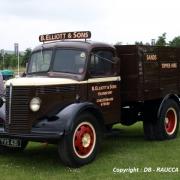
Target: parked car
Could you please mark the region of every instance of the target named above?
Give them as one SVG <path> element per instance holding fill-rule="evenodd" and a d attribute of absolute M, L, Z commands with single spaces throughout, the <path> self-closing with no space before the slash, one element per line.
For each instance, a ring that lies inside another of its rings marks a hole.
<path fill-rule="evenodd" d="M 4 80 L 8 80 L 14 77 L 14 71 L 12 70 L 6 69 L 4 70 L 0 70 L 1 75 L 2 73 L 3 79 Z"/>

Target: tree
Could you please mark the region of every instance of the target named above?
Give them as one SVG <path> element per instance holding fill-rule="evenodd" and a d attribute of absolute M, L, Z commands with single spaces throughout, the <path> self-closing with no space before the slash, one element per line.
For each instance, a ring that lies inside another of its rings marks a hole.
<path fill-rule="evenodd" d="M 167 45 L 166 40 L 166 33 L 163 33 L 162 35 L 158 37 L 158 40 L 157 40 L 155 45 L 158 46 L 166 46 Z"/>
<path fill-rule="evenodd" d="M 27 62 L 28 62 L 29 59 L 32 51 L 30 48 L 27 48 L 25 51 L 25 53 L 22 59 L 22 61 L 21 65 L 25 67 Z"/>
<path fill-rule="evenodd" d="M 135 45 L 143 45 L 143 42 L 141 41 L 138 42 L 137 40 L 135 43 Z"/>
<path fill-rule="evenodd" d="M 120 41 L 115 44 L 116 45 L 122 45 L 122 41 L 121 43 Z"/>
<path fill-rule="evenodd" d="M 180 36 L 175 37 L 171 42 L 170 40 L 169 44 L 170 46 L 175 47 L 180 47 Z"/>
<path fill-rule="evenodd" d="M 0 57 L 0 69 L 9 69 L 14 68 L 12 69 L 17 68 L 18 60 L 16 55 L 15 54 L 11 54 L 5 53 L 4 58 L 4 66 L 3 63 L 2 57 Z M 22 63 L 23 56 L 21 54 L 19 57 L 20 66 Z"/>

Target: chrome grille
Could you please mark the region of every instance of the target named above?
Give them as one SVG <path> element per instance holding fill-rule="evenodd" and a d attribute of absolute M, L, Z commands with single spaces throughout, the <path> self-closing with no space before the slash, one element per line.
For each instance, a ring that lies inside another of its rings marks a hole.
<path fill-rule="evenodd" d="M 31 128 L 31 123 L 29 115 L 29 100 L 30 88 L 24 87 L 12 87 L 12 91 L 11 106 L 10 105 L 10 87 L 7 87 L 6 90 L 6 117 L 5 130 L 10 133 L 26 133 L 30 132 Z M 8 109 L 11 108 L 10 110 Z"/>

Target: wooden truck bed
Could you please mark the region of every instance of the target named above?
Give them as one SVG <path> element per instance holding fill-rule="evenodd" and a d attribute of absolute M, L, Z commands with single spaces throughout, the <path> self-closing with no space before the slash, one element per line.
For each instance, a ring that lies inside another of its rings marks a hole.
<path fill-rule="evenodd" d="M 151 46 L 137 45 L 116 45 L 117 53 L 120 58 L 120 72 L 122 80 L 121 85 L 121 95 L 123 103 L 130 102 L 138 102 L 159 99 L 163 97 L 169 93 L 173 93 L 180 94 L 180 71 L 179 67 L 180 59 L 180 48 L 166 47 Z"/>

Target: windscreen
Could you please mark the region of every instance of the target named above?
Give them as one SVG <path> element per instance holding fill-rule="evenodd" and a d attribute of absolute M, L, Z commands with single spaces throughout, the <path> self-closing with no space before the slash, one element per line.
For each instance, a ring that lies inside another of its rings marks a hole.
<path fill-rule="evenodd" d="M 34 73 L 43 72 L 47 72 L 49 70 L 52 56 L 52 50 L 44 50 L 42 51 L 36 52 L 32 54 L 30 61 L 30 63 L 28 69 L 28 73 Z"/>
<path fill-rule="evenodd" d="M 55 56 L 53 66 L 53 71 L 58 72 L 69 73 L 78 74 L 82 74 L 84 71 L 86 60 L 86 54 L 85 52 L 81 50 L 63 49 L 57 49 L 55 53 Z"/>

